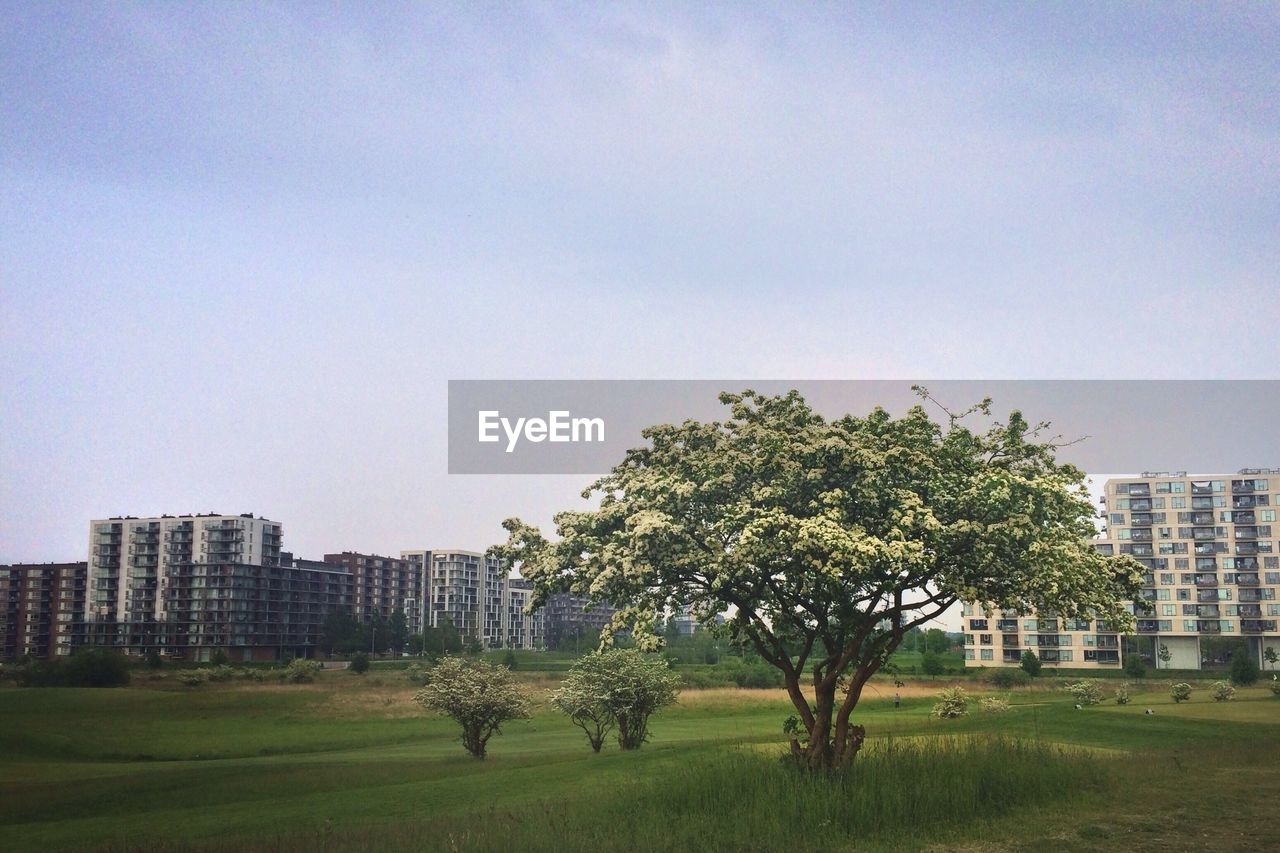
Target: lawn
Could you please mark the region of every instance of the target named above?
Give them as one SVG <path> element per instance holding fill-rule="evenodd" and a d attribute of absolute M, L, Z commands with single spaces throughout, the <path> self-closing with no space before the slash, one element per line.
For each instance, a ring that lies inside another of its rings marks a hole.
<path fill-rule="evenodd" d="M 891 707 L 892 683 L 877 684 L 856 714 L 871 736 L 853 777 L 839 784 L 798 778 L 778 761 L 789 704 L 781 690 L 686 690 L 677 706 L 654 718 L 652 741 L 638 752 L 592 754 L 577 728 L 542 706 L 530 720 L 508 725 L 483 762 L 464 755 L 451 722 L 420 712 L 401 673 L 328 672 L 312 685 L 213 684 L 182 691 L 162 682 L 116 690 L 0 689 L 0 848 L 17 850 L 79 848 L 124 849 L 635 849 L 777 847 L 797 828 L 806 849 L 1091 849 L 1119 844 L 1130 849 L 1268 849 L 1277 842 L 1270 829 L 1280 793 L 1280 703 L 1264 687 L 1241 690 L 1233 703 L 1213 703 L 1205 689 L 1176 706 L 1161 682 L 1143 683 L 1128 706 L 1101 705 L 1077 711 L 1066 693 L 1042 689 L 999 693 L 1013 700 L 1012 712 L 945 721 L 929 716 L 935 684 L 908 681 L 901 709 Z M 544 696 L 549 676 L 528 674 L 530 689 Z"/>

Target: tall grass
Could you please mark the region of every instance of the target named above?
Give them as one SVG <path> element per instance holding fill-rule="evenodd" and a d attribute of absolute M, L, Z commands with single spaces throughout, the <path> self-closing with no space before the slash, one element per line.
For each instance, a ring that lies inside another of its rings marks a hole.
<path fill-rule="evenodd" d="M 695 749 L 689 759 L 653 776 L 599 790 L 584 799 L 537 801 L 517 809 L 495 809 L 454 820 L 376 827 L 326 828 L 322 833 L 281 837 L 262 844 L 261 850 L 347 850 L 439 849 L 461 851 L 636 851 L 816 849 L 916 849 L 925 840 L 965 834 L 965 826 L 1027 806 L 1052 802 L 1055 806 L 1110 785 L 1114 775 L 1106 760 L 1084 751 L 1001 737 L 964 736 L 869 742 L 848 773 L 830 776 L 804 772 L 778 756 L 742 748 Z"/>

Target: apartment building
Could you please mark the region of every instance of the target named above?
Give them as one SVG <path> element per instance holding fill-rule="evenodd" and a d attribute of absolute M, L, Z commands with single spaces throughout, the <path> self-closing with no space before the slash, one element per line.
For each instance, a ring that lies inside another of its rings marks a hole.
<path fill-rule="evenodd" d="M 1146 567 L 1139 599 L 1126 605 L 1136 620 L 1136 634 L 1125 637 L 1101 620 L 1065 620 L 1052 613 L 1025 614 L 990 611 L 973 602 L 963 605 L 966 666 L 1017 665 L 1024 650 L 1034 651 L 1046 665 L 1074 668 L 1118 668 L 1127 654 L 1138 655 L 1149 667 L 1195 669 L 1223 666 L 1241 647 L 1261 664 L 1264 648 L 1280 649 L 1280 599 L 1280 525 L 1275 522 L 1280 503 L 1280 469 L 1248 468 L 1232 474 L 1189 475 L 1185 472 L 1146 472 L 1139 477 L 1108 479 L 1104 487 L 1105 529 L 1093 544 L 1100 553 L 1130 555 Z"/>
<path fill-rule="evenodd" d="M 300 560 L 281 550 L 282 525 L 268 519 L 245 515 L 198 514 L 154 517 L 118 517 L 91 521 L 86 594 L 83 605 L 85 640 L 91 644 L 114 647 L 134 656 L 154 651 L 171 656 L 206 661 L 219 649 L 235 660 L 275 659 L 287 653 L 304 656 L 318 643 L 324 618 L 331 610 L 352 608 L 352 574 L 343 566 Z"/>
<path fill-rule="evenodd" d="M 72 648 L 83 643 L 83 635 L 87 566 L 85 562 L 0 565 L 0 660 L 12 660 L 28 655 L 36 659 L 70 655 Z"/>
<path fill-rule="evenodd" d="M 544 609 L 530 613 L 526 612 L 532 593 L 530 585 L 522 579 L 509 577 L 497 560 L 478 552 L 455 549 L 401 550 L 401 557 L 421 577 L 420 626 L 410 625 L 414 632 L 450 624 L 465 638 L 473 638 L 486 648 L 504 647 L 534 649 L 544 647 L 546 630 Z"/>
<path fill-rule="evenodd" d="M 586 598 L 568 593 L 557 593 L 550 596 L 545 607 L 545 634 L 547 647 L 555 649 L 575 648 L 583 638 L 594 638 L 610 623 L 615 609 L 604 605 L 590 605 Z"/>
<path fill-rule="evenodd" d="M 410 632 L 416 633 L 422 630 L 420 618 L 425 576 L 420 563 L 412 562 L 403 556 L 399 558 L 345 551 L 340 553 L 323 555 L 325 562 L 342 567 L 352 575 L 354 596 L 353 615 L 362 622 L 368 622 L 377 614 L 388 620 L 397 609 L 404 612 Z"/>
<path fill-rule="evenodd" d="M 521 578 L 507 578 L 504 605 L 504 645 L 508 648 L 531 649 L 545 649 L 545 608 L 540 608 L 530 612 L 528 607 L 533 595 L 532 584 Z"/>

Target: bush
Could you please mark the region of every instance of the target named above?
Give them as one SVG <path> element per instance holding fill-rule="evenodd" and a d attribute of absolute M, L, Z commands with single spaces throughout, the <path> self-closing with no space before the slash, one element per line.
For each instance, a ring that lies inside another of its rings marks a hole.
<path fill-rule="evenodd" d="M 205 673 L 206 679 L 211 682 L 221 682 L 230 681 L 235 675 L 235 670 L 224 664 L 209 668 Z"/>
<path fill-rule="evenodd" d="M 1280 679 L 1274 673 L 1272 679 L 1270 686 L 1271 690 L 1276 697 L 1280 698 Z"/>
<path fill-rule="evenodd" d="M 1010 706 L 1007 701 L 993 697 L 985 697 L 979 700 L 979 707 L 983 713 L 992 714 L 1006 713 L 1010 710 Z"/>
<path fill-rule="evenodd" d="M 414 696 L 414 700 L 427 709 L 441 712 L 452 718 L 462 726 L 464 747 L 476 758 L 485 758 L 487 742 L 493 734 L 499 734 L 501 723 L 514 719 L 530 717 L 530 700 L 513 680 L 510 669 L 494 665 L 482 659 L 470 660 L 447 656 L 430 671 L 428 684 Z"/>
<path fill-rule="evenodd" d="M 1115 688 L 1114 694 L 1115 696 L 1115 701 L 1117 705 L 1123 705 L 1128 704 L 1129 700 L 1128 684 L 1121 684 Z"/>
<path fill-rule="evenodd" d="M 571 668 L 561 687 L 551 697 L 552 705 L 568 715 L 573 723 L 584 730 L 594 751 L 598 752 L 606 735 L 616 728 L 620 748 L 626 750 L 638 748 L 648 739 L 648 718 L 658 710 L 675 702 L 680 679 L 670 670 L 668 661 L 657 657 L 647 657 L 635 649 L 612 649 L 583 656 Z"/>
<path fill-rule="evenodd" d="M 518 667 L 518 661 L 513 651 L 508 649 L 505 654 L 503 660 L 503 665 L 514 672 Z"/>
<path fill-rule="evenodd" d="M 1183 682 L 1173 684 L 1170 690 L 1171 696 L 1176 703 L 1189 700 L 1192 692 L 1190 684 Z"/>
<path fill-rule="evenodd" d="M 146 656 L 146 663 L 149 668 L 154 669 L 158 669 L 163 665 L 163 661 L 157 649 L 151 649 Z"/>
<path fill-rule="evenodd" d="M 321 668 L 320 664 L 316 661 L 304 658 L 295 658 L 289 662 L 288 666 L 284 668 L 283 673 L 284 680 L 291 683 L 308 683 L 313 681 Z"/>
<path fill-rule="evenodd" d="M 939 695 L 940 701 L 933 706 L 931 714 L 936 717 L 944 719 L 952 719 L 966 716 L 968 712 L 967 708 L 969 697 L 961 687 L 954 687 L 942 691 Z"/>
<path fill-rule="evenodd" d="M 1079 705 L 1097 705 L 1103 700 L 1103 692 L 1098 682 L 1090 680 L 1083 680 L 1067 685 L 1065 689 L 1072 694 Z"/>
<path fill-rule="evenodd" d="M 422 686 L 426 683 L 426 672 L 422 666 L 416 663 L 411 663 L 405 670 L 405 677 L 411 685 Z"/>
<path fill-rule="evenodd" d="M 1005 689 L 1029 685 L 1032 681 L 1032 675 L 1020 668 L 1003 668 L 996 670 L 986 678 L 987 683 L 993 686 Z"/>
<path fill-rule="evenodd" d="M 210 659 L 210 663 L 215 666 L 226 666 L 229 662 L 229 658 L 223 649 L 216 649 L 213 653 Z"/>
<path fill-rule="evenodd" d="M 1228 681 L 1216 681 L 1212 688 L 1212 696 L 1214 700 L 1218 702 L 1229 701 L 1235 698 L 1235 689 Z"/>
<path fill-rule="evenodd" d="M 1259 669 L 1248 649 L 1241 646 L 1232 656 L 1230 679 L 1233 684 L 1239 686 L 1250 686 L 1257 682 L 1259 675 Z"/>
<path fill-rule="evenodd" d="M 1129 677 L 1136 679 L 1144 678 L 1146 674 L 1146 668 L 1138 654 L 1135 652 L 1130 654 L 1125 655 L 1123 670 Z"/>
<path fill-rule="evenodd" d="M 1029 677 L 1034 678 L 1040 674 L 1042 667 L 1042 663 L 1036 654 L 1028 649 L 1023 652 L 1020 663 L 1021 669 L 1027 673 Z"/>
<path fill-rule="evenodd" d="M 131 679 L 126 658 L 118 652 L 105 649 L 83 649 L 64 659 L 35 662 L 18 667 L 13 675 L 19 686 L 34 687 L 115 687 L 127 685 Z"/>
<path fill-rule="evenodd" d="M 195 687 L 201 685 L 207 680 L 204 671 L 200 670 L 187 670 L 177 674 L 178 681 L 185 686 L 190 687 Z"/>
<path fill-rule="evenodd" d="M 370 661 L 368 655 L 362 652 L 351 655 L 349 669 L 356 674 L 362 674 L 367 673 L 370 668 Z"/>

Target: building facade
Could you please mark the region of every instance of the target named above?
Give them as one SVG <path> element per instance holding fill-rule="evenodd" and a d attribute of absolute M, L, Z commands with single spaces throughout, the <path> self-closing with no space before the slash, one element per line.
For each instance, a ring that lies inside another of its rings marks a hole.
<path fill-rule="evenodd" d="M 87 581 L 87 562 L 0 565 L 0 660 L 12 660 L 26 656 L 45 658 L 65 656 L 84 641 L 84 616 Z"/>
<path fill-rule="evenodd" d="M 1146 567 L 1139 599 L 1126 605 L 1136 619 L 1136 634 L 1124 638 L 1100 620 L 1064 620 L 1052 614 L 994 613 L 970 602 L 963 607 L 967 666 L 1017 665 L 1023 651 L 1032 649 L 1046 665 L 1074 668 L 1117 668 L 1127 654 L 1137 655 L 1151 668 L 1194 669 L 1223 666 L 1242 648 L 1261 665 L 1265 648 L 1280 650 L 1280 523 L 1275 522 L 1280 504 L 1280 469 L 1243 469 L 1233 474 L 1188 475 L 1184 472 L 1148 472 L 1138 477 L 1110 479 L 1104 486 L 1105 529 L 1093 544 L 1102 554 L 1128 554 Z"/>
<path fill-rule="evenodd" d="M 420 565 L 402 557 L 398 558 L 344 551 L 340 553 L 323 555 L 325 562 L 342 567 L 351 574 L 354 592 L 353 615 L 362 622 L 368 623 L 376 614 L 388 620 L 397 609 L 404 612 L 410 632 L 417 633 L 422 630 L 420 617 L 423 594 L 424 573 Z"/>
<path fill-rule="evenodd" d="M 580 648 L 583 639 L 593 642 L 612 620 L 614 609 L 605 605 L 590 605 L 586 598 L 568 593 L 557 593 L 550 596 L 545 607 L 545 641 L 549 649 L 571 649 Z"/>
<path fill-rule="evenodd" d="M 497 560 L 478 552 L 457 549 L 401 550 L 401 557 L 421 579 L 418 623 L 410 622 L 413 632 L 452 625 L 464 638 L 473 639 L 485 648 L 504 647 L 530 649 L 544 648 L 546 625 L 544 609 L 526 613 L 532 590 L 524 579 L 509 577 Z"/>

